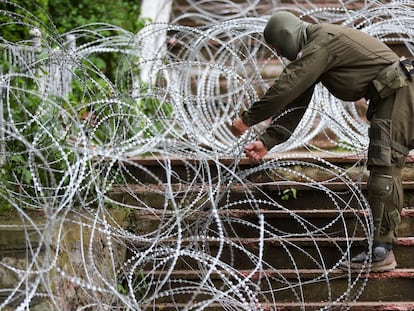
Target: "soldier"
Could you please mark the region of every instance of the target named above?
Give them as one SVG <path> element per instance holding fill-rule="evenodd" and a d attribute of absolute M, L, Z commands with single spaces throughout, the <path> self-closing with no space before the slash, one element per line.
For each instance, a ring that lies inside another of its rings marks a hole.
<path fill-rule="evenodd" d="M 324 23 L 318 24 L 308 24 L 289 12 L 280 11 L 271 16 L 263 32 L 265 40 L 280 55 L 291 61 L 261 99 L 255 102 L 232 123 L 232 133 L 239 137 L 250 127 L 269 118 L 274 118 L 285 109 L 293 111 L 276 120 L 275 124 L 271 123 L 259 138 L 245 147 L 245 153 L 250 159 L 258 160 L 265 156 L 273 146 L 287 140 L 300 121 L 310 101 L 316 84 L 320 82 L 335 96 L 341 100 L 350 101 L 366 98 L 369 102 L 367 118 L 370 122 L 367 166 L 370 171 L 367 197 L 372 213 L 374 225 L 374 235 L 372 249 L 372 262 L 371 271 L 381 272 L 393 270 L 397 265 L 392 248 L 396 235 L 397 227 L 401 221 L 400 214 L 403 202 L 403 192 L 401 180 L 401 171 L 410 149 L 414 149 L 414 128 L 411 124 L 414 116 L 414 106 L 412 102 L 414 95 L 414 84 L 411 77 L 413 73 L 411 63 L 407 60 L 402 61 L 390 48 L 379 40 L 361 31 L 348 27 Z M 368 249 L 342 265 L 342 269 L 360 270 L 368 261 Z"/>

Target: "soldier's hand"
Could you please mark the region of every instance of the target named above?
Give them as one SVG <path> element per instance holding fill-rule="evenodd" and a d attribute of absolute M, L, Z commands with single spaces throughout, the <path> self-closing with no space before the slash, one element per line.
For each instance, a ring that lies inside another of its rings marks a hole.
<path fill-rule="evenodd" d="M 246 146 L 244 151 L 245 151 L 246 156 L 254 160 L 259 160 L 263 158 L 268 152 L 262 141 L 258 140 L 251 143 Z"/>
<path fill-rule="evenodd" d="M 245 124 L 244 123 L 241 118 L 238 118 L 234 120 L 233 119 L 232 124 L 231 131 L 234 135 L 238 137 L 242 135 L 247 131 L 249 127 Z"/>

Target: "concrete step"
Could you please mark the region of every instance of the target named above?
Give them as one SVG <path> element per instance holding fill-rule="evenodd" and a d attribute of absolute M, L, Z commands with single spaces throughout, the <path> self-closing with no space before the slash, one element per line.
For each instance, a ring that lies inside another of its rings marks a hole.
<path fill-rule="evenodd" d="M 236 184 L 229 186 L 220 186 L 216 184 L 184 184 L 169 184 L 167 189 L 167 184 L 157 183 L 159 184 L 149 183 L 118 185 L 114 184 L 109 194 L 111 198 L 118 202 L 134 206 L 145 205 L 153 207 L 165 205 L 166 193 L 172 193 L 176 202 L 192 200 L 196 197 L 199 202 L 195 207 L 205 204 L 205 201 L 210 199 L 207 195 L 212 189 L 216 190 L 215 199 L 217 199 L 215 205 L 231 205 L 225 208 L 252 208 L 252 203 L 244 201 L 249 198 L 254 198 L 255 201 L 266 201 L 283 206 L 289 209 L 307 209 L 313 206 L 309 202 L 317 202 L 317 209 L 332 207 L 333 202 L 343 201 L 342 204 L 345 209 L 351 207 L 358 208 L 361 204 L 361 194 L 365 196 L 366 182 L 361 182 L 357 184 L 346 184 L 338 182 L 320 183 L 305 183 L 290 181 L 281 181 L 277 182 L 257 183 L 248 185 L 244 184 Z M 409 207 L 414 205 L 414 181 L 403 181 L 404 195 L 404 206 Z M 295 190 L 295 195 L 294 199 L 291 195 L 284 198 L 285 191 Z"/>
<path fill-rule="evenodd" d="M 336 301 L 340 302 L 345 300 L 354 301 L 357 297 L 361 304 L 374 306 L 369 298 L 381 296 L 378 300 L 387 301 L 388 305 L 402 306 L 407 303 L 399 297 L 410 297 L 414 287 L 414 269 L 397 269 L 391 272 L 362 274 L 350 274 L 337 269 L 327 271 L 318 269 L 265 269 L 257 272 L 250 270 L 221 270 L 211 267 L 211 269 L 201 270 L 148 271 L 142 271 L 140 284 L 147 284 L 146 292 L 149 298 L 153 290 L 163 294 L 152 297 L 151 302 L 159 306 L 174 300 L 176 304 L 184 304 L 190 301 L 199 302 L 218 302 L 213 289 L 220 289 L 224 292 L 231 288 L 238 289 L 240 295 L 247 295 L 250 288 L 261 302 L 272 302 L 274 306 L 296 306 L 292 303 L 300 297 L 306 306 L 309 302 L 315 307 Z M 259 287 L 261 291 L 254 291 L 254 287 Z M 347 288 L 352 288 L 344 297 Z M 198 284 L 203 284 L 199 289 Z M 410 302 L 411 307 L 414 302 Z M 300 306 L 297 302 L 296 307 Z"/>
<path fill-rule="evenodd" d="M 119 164 L 123 176 L 130 176 L 122 187 L 114 187 L 111 196 L 117 196 L 116 200 L 131 204 L 138 199 L 144 204 L 152 203 L 150 207 L 163 202 L 166 190 L 171 190 L 164 187 L 167 182 L 171 184 L 176 198 L 188 196 L 192 193 L 203 191 L 203 187 L 216 187 L 215 183 L 218 178 L 232 183 L 220 185 L 217 189 L 225 193 L 222 199 L 231 201 L 242 200 L 246 198 L 246 192 L 252 192 L 255 198 L 260 199 L 270 198 L 292 209 L 307 208 L 308 204 L 302 202 L 320 202 L 318 209 L 323 207 L 324 202 L 331 203 L 332 199 L 327 196 L 325 191 L 334 191 L 336 196 L 340 194 L 345 200 L 354 195 L 353 191 L 359 191 L 365 194 L 367 181 L 369 172 L 364 168 L 364 158 L 351 155 L 319 154 L 312 156 L 305 152 L 279 155 L 275 158 L 266 159 L 263 163 L 252 162 L 243 157 L 237 164 L 233 158 L 222 158 L 218 161 L 173 158 L 168 160 L 155 156 L 133 159 L 126 163 Z M 402 177 L 404 189 L 404 206 L 414 206 L 414 162 L 408 157 L 407 165 L 402 172 Z M 298 200 L 281 201 L 283 191 L 294 187 L 298 194 Z M 231 177 L 236 176 L 242 176 L 243 184 L 238 184 L 236 179 Z M 122 197 L 128 192 L 133 199 L 128 203 L 128 196 Z M 337 174 L 344 174 L 344 178 L 339 179 Z M 211 180 L 203 180 L 203 174 Z M 135 195 L 140 192 L 139 198 Z M 168 166 L 169 170 L 164 169 Z"/>
<path fill-rule="evenodd" d="M 30 258 L 37 250 L 41 251 L 44 247 L 38 243 L 40 243 L 41 238 L 39 231 L 43 228 L 45 221 L 45 217 L 40 217 L 36 218 L 36 227 L 35 225 L 24 222 L 21 218 L 16 215 L 0 215 L 0 260 L 5 257 L 22 258 Z"/>
<path fill-rule="evenodd" d="M 409 301 L 403 302 L 365 301 L 336 303 L 326 302 L 309 302 L 301 303 L 289 302 L 267 303 L 265 302 L 260 304 L 256 310 L 271 311 L 301 311 L 306 310 L 306 311 L 329 310 L 347 310 L 370 311 L 410 311 L 414 310 L 414 303 Z M 182 303 L 161 303 L 156 306 L 160 310 L 168 311 L 177 310 L 182 310 L 189 305 Z M 212 302 L 203 307 L 203 310 L 208 311 L 223 311 L 223 305 L 218 303 Z"/>
<path fill-rule="evenodd" d="M 248 279 L 254 286 L 260 284 L 257 294 L 263 310 L 318 310 L 347 310 L 350 306 L 355 310 L 410 310 L 414 304 L 414 275 L 413 271 L 414 245 L 414 173 L 412 161 L 403 171 L 403 183 L 405 198 L 399 235 L 393 251 L 399 266 L 394 271 L 380 274 L 375 273 L 350 275 L 337 269 L 338 265 L 365 248 L 365 240 L 368 223 L 366 211 L 361 210 L 361 201 L 365 193 L 368 174 L 363 165 L 365 159 L 353 156 L 321 157 L 301 155 L 281 155 L 276 159 L 268 159 L 258 164 L 242 158 L 237 164 L 230 158 L 217 161 L 201 161 L 189 159 L 170 159 L 166 162 L 162 159 L 154 157 L 133 160 L 121 169 L 129 173 L 134 183 L 113 187 L 109 197 L 131 207 L 134 226 L 129 228 L 139 235 L 148 237 L 153 233 L 162 233 L 146 241 L 131 245 L 131 256 L 151 250 L 159 244 L 171 250 L 172 254 L 165 254 L 158 259 L 143 261 L 139 268 L 142 276 L 148 275 L 154 287 L 163 280 L 166 272 L 170 273 L 163 286 L 156 291 L 164 293 L 152 302 L 164 308 L 183 306 L 194 298 L 194 303 L 209 301 L 204 310 L 223 310 L 223 302 L 218 303 L 211 293 L 216 289 L 226 291 L 229 283 L 223 282 L 223 274 L 218 270 L 206 278 L 204 273 L 225 266 L 244 277 L 255 271 L 259 256 L 263 264 L 260 276 L 254 274 Z M 216 259 L 219 265 L 214 267 L 214 262 L 201 262 L 197 254 L 209 255 L 211 260 Z M 209 284 L 210 288 L 197 294 L 192 293 L 202 284 Z M 283 198 L 284 190 L 295 190 L 295 197 Z M 210 180 L 203 180 L 201 172 L 208 171 Z M 219 180 L 231 180 L 232 183 L 215 184 Z M 233 174 L 239 176 L 243 183 L 231 178 Z M 334 308 L 332 302 L 338 299 L 350 303 L 338 302 Z M 168 238 L 162 239 L 163 232 L 168 232 Z M 153 265 L 162 261 L 163 267 Z M 341 296 L 349 289 L 347 297 Z"/>
<path fill-rule="evenodd" d="M 161 244 L 169 247 L 174 258 L 175 251 L 191 249 L 196 254 L 206 254 L 235 269 L 254 269 L 259 256 L 265 264 L 275 269 L 320 269 L 324 267 L 330 268 L 366 249 L 366 244 L 364 238 L 306 237 L 291 237 L 267 239 L 261 244 L 259 238 L 245 238 L 225 237 L 221 239 L 217 237 L 200 237 L 181 238 L 178 243 L 175 239 L 166 239 L 159 241 L 156 245 Z M 414 237 L 402 237 L 397 240 L 394 246 L 394 252 L 399 268 L 407 269 L 412 268 L 412 259 L 414 255 Z M 198 257 L 185 254 L 176 258 L 174 269 L 196 269 L 199 265 Z M 149 239 L 147 243 L 136 243 L 131 247 L 137 251 L 143 252 L 154 247 L 153 241 Z"/>
<path fill-rule="evenodd" d="M 272 169 L 278 170 L 283 172 L 283 168 L 288 168 L 302 172 L 304 176 L 309 175 L 318 181 L 329 176 L 329 171 L 323 171 L 327 169 L 335 171 L 336 167 L 346 169 L 348 174 L 352 177 L 356 175 L 363 180 L 366 180 L 368 173 L 365 168 L 366 157 L 363 155 L 355 155 L 355 153 L 330 151 L 325 152 L 294 151 L 290 152 L 273 154 L 266 157 L 261 161 L 254 161 L 244 157 L 237 159 L 230 157 L 221 157 L 217 159 L 197 159 L 174 157 L 167 158 L 154 155 L 135 158 L 129 158 L 127 162 L 117 163 L 118 167 L 132 173 L 138 180 L 152 182 L 149 173 L 153 174 L 160 180 L 165 181 L 167 177 L 173 183 L 175 178 L 180 178 L 180 182 L 184 182 L 192 172 L 197 173 L 203 172 L 208 165 L 211 178 L 215 178 L 218 171 L 222 172 L 227 170 L 230 172 L 235 171 L 239 172 L 265 165 L 267 170 Z M 403 170 L 403 180 L 412 180 L 413 173 L 411 169 L 414 167 L 414 160 L 412 156 L 406 158 L 406 166 Z M 167 176 L 167 166 L 175 174 L 172 176 Z M 295 177 L 291 173 L 291 177 Z"/>

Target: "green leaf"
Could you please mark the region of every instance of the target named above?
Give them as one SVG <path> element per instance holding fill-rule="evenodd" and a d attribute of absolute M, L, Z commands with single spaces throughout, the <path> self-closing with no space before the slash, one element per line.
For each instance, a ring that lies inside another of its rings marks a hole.
<path fill-rule="evenodd" d="M 118 292 L 124 295 L 128 294 L 127 293 L 126 289 L 124 288 L 122 284 L 118 284 Z"/>
<path fill-rule="evenodd" d="M 287 200 L 291 197 L 295 199 L 297 199 L 297 190 L 294 188 L 291 188 L 283 190 L 282 194 L 281 199 L 286 201 Z"/>
<path fill-rule="evenodd" d="M 297 199 L 297 190 L 295 188 L 291 188 L 292 196 L 294 199 Z"/>

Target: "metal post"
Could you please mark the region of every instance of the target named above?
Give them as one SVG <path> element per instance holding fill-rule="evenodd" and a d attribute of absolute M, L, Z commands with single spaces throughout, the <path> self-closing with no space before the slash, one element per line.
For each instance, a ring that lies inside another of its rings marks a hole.
<path fill-rule="evenodd" d="M 32 28 L 29 33 L 30 37 L 31 35 L 32 42 L 32 46 L 35 48 L 40 48 L 41 44 L 41 31 L 37 28 Z"/>
<path fill-rule="evenodd" d="M 148 0 L 143 0 L 141 7 L 141 14 L 140 18 L 145 18 L 150 20 L 150 22 L 157 23 L 165 23 L 169 22 L 172 9 L 172 0 L 162 0 L 158 1 Z M 151 39 L 146 42 L 147 46 L 142 49 L 143 53 L 142 57 L 147 60 L 160 59 L 163 55 L 154 55 L 155 52 L 166 51 L 166 46 L 164 46 L 167 38 L 167 31 L 161 33 L 157 32 L 157 35 L 151 36 Z M 149 63 L 142 63 L 141 68 L 140 80 L 146 83 L 154 82 L 155 78 L 151 73 L 152 69 L 154 65 L 152 61 L 147 62 Z M 163 45 L 165 49 L 162 49 Z"/>

